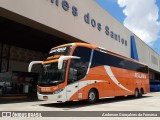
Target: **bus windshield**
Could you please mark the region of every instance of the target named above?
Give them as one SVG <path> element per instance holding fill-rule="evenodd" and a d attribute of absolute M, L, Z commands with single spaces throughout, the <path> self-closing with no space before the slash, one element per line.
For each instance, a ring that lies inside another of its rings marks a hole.
<path fill-rule="evenodd" d="M 38 85 L 43 86 L 43 85 L 48 86 L 54 86 L 64 82 L 65 78 L 65 74 L 67 62 L 65 61 L 64 61 L 62 69 L 59 70 L 58 68 L 58 64 L 57 62 L 53 63 L 45 64 L 42 66 L 42 68 L 39 79 L 38 84 Z"/>

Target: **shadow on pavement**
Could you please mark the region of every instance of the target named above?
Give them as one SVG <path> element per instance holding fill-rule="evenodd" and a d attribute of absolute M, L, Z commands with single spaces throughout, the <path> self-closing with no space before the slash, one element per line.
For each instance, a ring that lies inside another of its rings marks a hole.
<path fill-rule="evenodd" d="M 60 103 L 54 103 L 44 104 L 40 104 L 40 106 L 49 107 L 64 108 L 64 110 L 77 108 L 78 107 L 82 107 L 94 105 L 105 104 L 109 103 L 113 103 L 123 101 L 127 101 L 137 99 L 129 96 L 127 97 L 123 97 L 109 98 L 101 99 L 96 102 L 97 103 L 92 104 L 88 104 L 87 101 L 75 101 Z M 151 96 L 144 96 L 140 98 L 136 98 L 138 99 L 142 99 L 150 97 L 153 97 Z"/>
<path fill-rule="evenodd" d="M 34 96 L 4 96 L 0 97 L 0 104 L 4 104 L 17 103 L 30 102 L 38 101 L 38 99 L 36 95 L 32 95 Z"/>

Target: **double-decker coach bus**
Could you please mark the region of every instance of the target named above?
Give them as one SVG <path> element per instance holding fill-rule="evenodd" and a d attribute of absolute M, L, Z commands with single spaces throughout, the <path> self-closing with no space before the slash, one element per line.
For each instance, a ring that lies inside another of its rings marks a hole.
<path fill-rule="evenodd" d="M 94 103 L 97 99 L 101 98 L 121 96 L 125 96 L 132 95 L 137 98 L 149 92 L 149 80 L 148 67 L 145 65 L 137 61 L 109 51 L 97 46 L 89 44 L 83 43 L 74 43 L 70 44 L 67 44 L 56 47 L 50 50 L 48 58 L 44 61 L 32 61 L 29 65 L 29 72 L 30 72 L 33 64 L 42 64 L 42 68 L 38 82 L 37 89 L 38 99 L 43 100 L 50 100 L 62 102 L 69 101 L 86 100 L 90 103 Z"/>

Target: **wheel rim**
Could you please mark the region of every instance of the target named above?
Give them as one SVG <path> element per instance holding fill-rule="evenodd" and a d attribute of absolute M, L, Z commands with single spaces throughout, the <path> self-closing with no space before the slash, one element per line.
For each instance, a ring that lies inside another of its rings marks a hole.
<path fill-rule="evenodd" d="M 95 93 L 94 92 L 90 92 L 89 96 L 89 100 L 92 101 L 94 101 L 96 97 Z"/>

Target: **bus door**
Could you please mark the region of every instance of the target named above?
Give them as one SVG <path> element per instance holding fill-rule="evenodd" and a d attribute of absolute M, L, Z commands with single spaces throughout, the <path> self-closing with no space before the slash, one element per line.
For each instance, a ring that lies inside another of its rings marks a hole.
<path fill-rule="evenodd" d="M 78 73 L 76 68 L 70 67 L 69 70 L 68 79 L 67 83 L 66 92 L 67 100 L 71 100 L 70 99 L 74 100 L 78 100 L 78 96 L 79 86 L 79 81 L 77 79 L 77 73 Z"/>
<path fill-rule="evenodd" d="M 67 95 L 67 99 L 70 99 L 71 96 L 73 96 L 72 98 L 75 100 L 79 100 L 83 98 L 82 93 L 79 93 L 80 85 L 79 87 L 79 82 L 84 79 L 87 73 L 87 69 L 88 71 L 91 55 L 91 50 L 92 49 L 81 46 L 77 46 L 79 47 L 76 47 L 74 51 L 72 56 L 77 56 L 81 58 L 79 59 L 71 59 L 70 61 L 70 65 L 68 75 Z"/>

